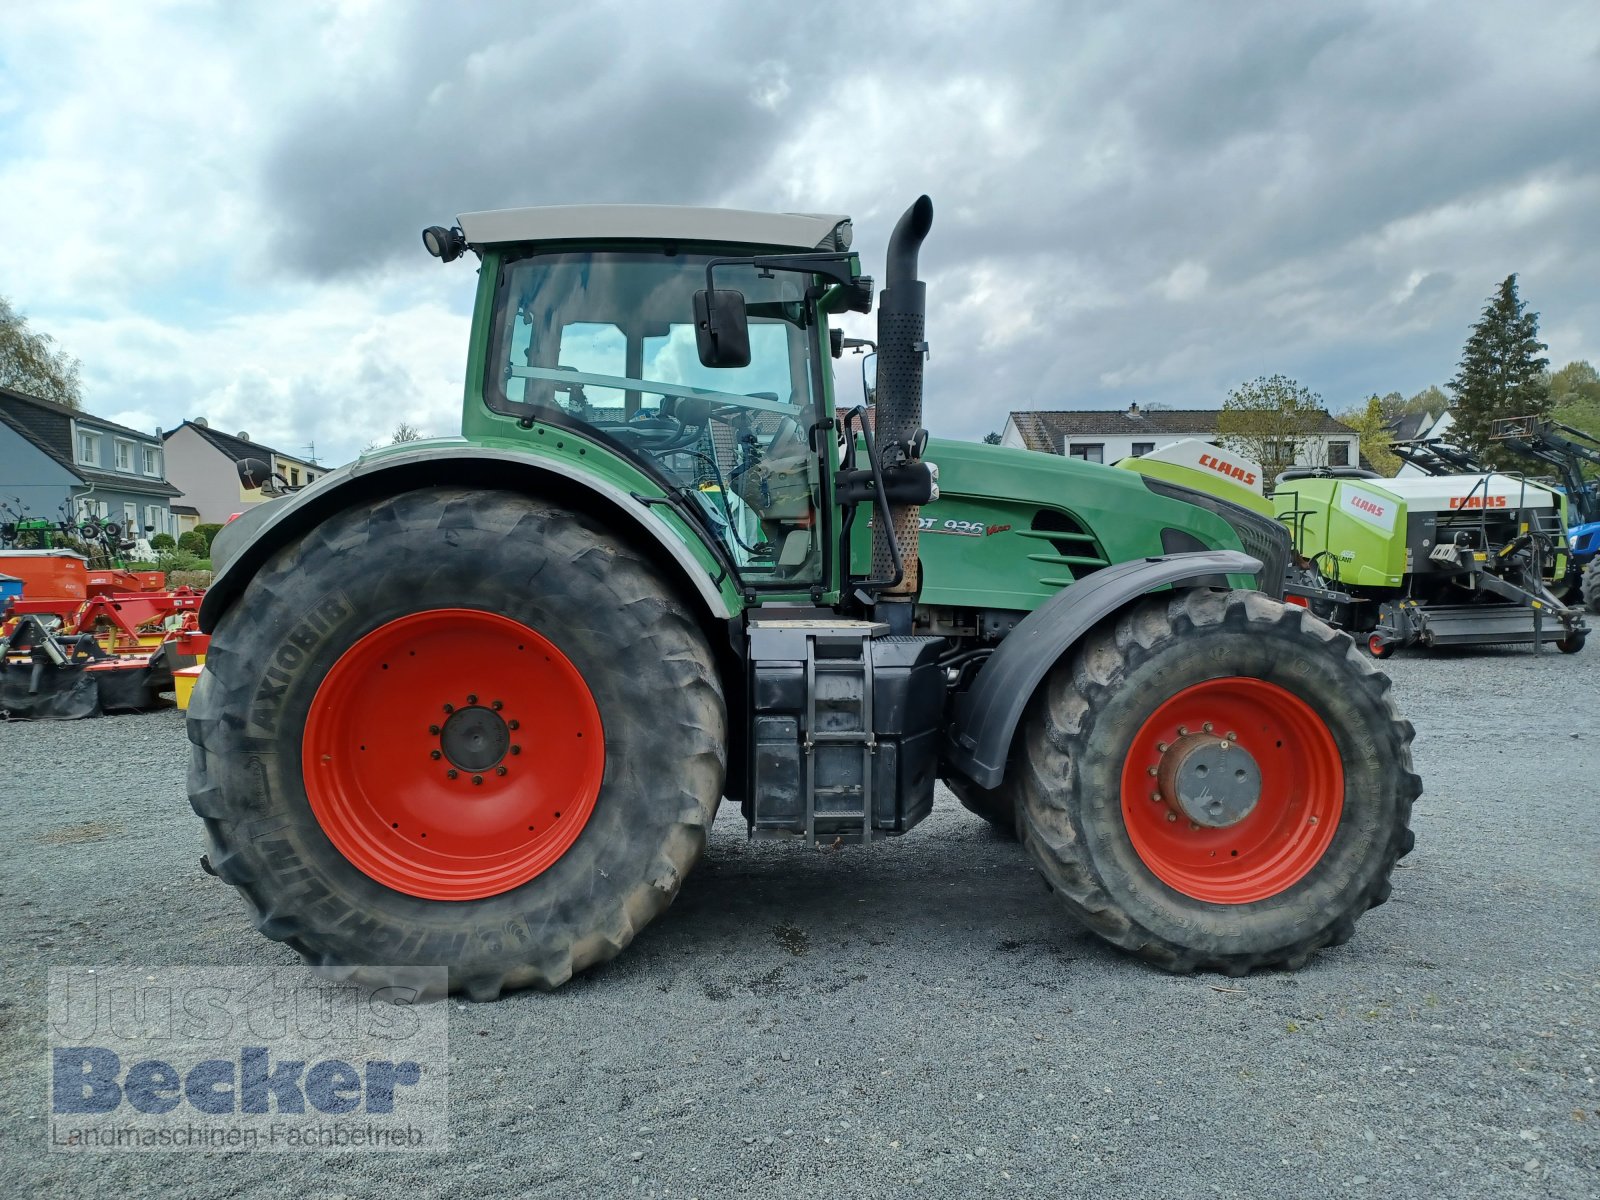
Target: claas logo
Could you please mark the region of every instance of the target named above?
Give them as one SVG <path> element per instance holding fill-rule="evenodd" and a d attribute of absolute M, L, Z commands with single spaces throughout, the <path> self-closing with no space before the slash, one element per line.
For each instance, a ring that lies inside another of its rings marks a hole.
<path fill-rule="evenodd" d="M 1448 503 L 1450 509 L 1500 509 L 1508 507 L 1508 499 L 1504 496 L 1486 496 L 1470 495 L 1466 497 L 1450 497 Z"/>
<path fill-rule="evenodd" d="M 1209 454 L 1202 454 L 1199 459 L 1200 465 L 1219 473 L 1253 486 L 1256 482 L 1257 478 L 1254 472 L 1250 472 Z"/>
<path fill-rule="evenodd" d="M 1350 503 L 1353 508 L 1380 517 L 1385 516 L 1387 511 L 1385 507 L 1360 495 L 1355 495 L 1350 498 Z"/>

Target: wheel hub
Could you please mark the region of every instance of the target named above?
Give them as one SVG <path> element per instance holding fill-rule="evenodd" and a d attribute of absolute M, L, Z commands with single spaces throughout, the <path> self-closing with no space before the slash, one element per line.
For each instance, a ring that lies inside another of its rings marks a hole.
<path fill-rule="evenodd" d="M 504 759 L 511 745 L 511 735 L 505 719 L 494 709 L 479 705 L 470 705 L 456 710 L 447 718 L 439 734 L 440 746 L 446 759 L 457 768 L 464 771 L 481 772 L 494 768 Z"/>
<path fill-rule="evenodd" d="M 1234 740 L 1209 734 L 1188 734 L 1169 746 L 1160 759 L 1158 775 L 1158 790 L 1179 815 L 1201 826 L 1220 829 L 1238 824 L 1254 810 L 1261 797 L 1262 783 L 1261 770 L 1252 755 Z"/>

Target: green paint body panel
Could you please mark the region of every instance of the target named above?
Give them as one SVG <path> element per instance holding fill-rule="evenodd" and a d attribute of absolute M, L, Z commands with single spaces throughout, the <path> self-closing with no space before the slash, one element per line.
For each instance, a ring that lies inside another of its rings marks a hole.
<path fill-rule="evenodd" d="M 1163 553 L 1162 530 L 1170 528 L 1190 535 L 1207 548 L 1242 549 L 1234 529 L 1212 512 L 1150 492 L 1138 475 L 1067 457 L 976 443 L 932 439 L 923 456 L 939 467 L 940 499 L 922 508 L 919 553 L 922 571 L 921 604 L 1031 611 L 1093 567 Z M 852 572 L 864 576 L 871 567 L 870 531 L 864 506 L 852 531 Z M 1091 541 L 1078 541 L 1058 530 L 1033 529 L 1041 511 L 1069 515 L 1091 535 Z M 1239 587 L 1254 587 L 1254 579 L 1242 576 L 1230 582 Z M 1052 543 L 1073 542 L 1064 554 Z"/>
<path fill-rule="evenodd" d="M 1297 551 L 1306 558 L 1316 558 L 1323 574 L 1345 585 L 1375 588 L 1399 588 L 1406 570 L 1407 502 L 1381 487 L 1380 481 L 1367 479 L 1309 478 L 1287 482 L 1272 496 L 1273 508 L 1293 532 Z"/>

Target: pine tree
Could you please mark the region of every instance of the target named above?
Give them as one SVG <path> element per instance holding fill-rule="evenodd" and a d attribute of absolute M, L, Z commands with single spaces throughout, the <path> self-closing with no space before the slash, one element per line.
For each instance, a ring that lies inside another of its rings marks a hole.
<path fill-rule="evenodd" d="M 1481 456 L 1505 458 L 1490 436 L 1494 421 L 1501 418 L 1548 414 L 1551 404 L 1546 358 L 1540 353 L 1548 347 L 1538 340 L 1538 313 L 1527 312 L 1517 293 L 1515 274 L 1508 276 L 1488 303 L 1464 346 L 1457 372 L 1447 385 L 1454 398 L 1452 438 Z"/>

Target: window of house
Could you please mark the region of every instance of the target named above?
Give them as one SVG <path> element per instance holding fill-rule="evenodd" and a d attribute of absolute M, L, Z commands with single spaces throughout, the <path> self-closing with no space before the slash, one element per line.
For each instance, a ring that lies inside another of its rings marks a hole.
<path fill-rule="evenodd" d="M 131 471 L 133 460 L 133 444 L 118 439 L 115 443 L 115 466 L 118 471 Z"/>
<path fill-rule="evenodd" d="M 300 486 L 300 469 L 292 466 L 289 470 L 289 481 L 292 486 Z"/>
<path fill-rule="evenodd" d="M 1133 442 L 1131 450 L 1131 456 L 1135 457 L 1139 457 L 1153 452 L 1156 445 L 1152 442 Z"/>
<path fill-rule="evenodd" d="M 161 511 L 157 505 L 146 505 L 144 528 L 141 532 L 150 535 L 164 531 L 162 527 L 161 516 Z"/>
<path fill-rule="evenodd" d="M 78 435 L 78 462 L 88 465 L 96 465 L 98 461 L 97 447 L 98 439 L 91 433 L 80 431 Z"/>
<path fill-rule="evenodd" d="M 1069 443 L 1068 450 L 1068 456 L 1077 458 L 1096 463 L 1104 463 L 1104 443 Z"/>
<path fill-rule="evenodd" d="M 135 536 L 138 531 L 138 505 L 132 502 L 125 502 L 123 513 L 123 536 Z"/>
<path fill-rule="evenodd" d="M 97 518 L 102 521 L 109 519 L 110 513 L 109 503 L 103 499 L 95 503 L 97 504 L 95 510 Z"/>
<path fill-rule="evenodd" d="M 160 473 L 158 453 L 154 448 L 147 448 L 142 451 L 142 467 L 144 474 L 157 477 Z"/>
<path fill-rule="evenodd" d="M 1332 466 L 1350 466 L 1350 448 L 1348 442 L 1339 442 L 1330 442 L 1328 448 L 1328 463 Z"/>

